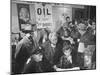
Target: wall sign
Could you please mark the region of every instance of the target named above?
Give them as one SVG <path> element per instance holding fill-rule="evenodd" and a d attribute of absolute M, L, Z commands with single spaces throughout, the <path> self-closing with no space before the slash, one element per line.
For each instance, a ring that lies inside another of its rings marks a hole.
<path fill-rule="evenodd" d="M 37 23 L 38 21 L 37 28 L 51 28 L 53 24 L 52 15 L 52 6 L 49 4 L 45 4 L 44 6 L 41 2 L 40 4 L 36 4 L 35 6 L 36 18 Z"/>

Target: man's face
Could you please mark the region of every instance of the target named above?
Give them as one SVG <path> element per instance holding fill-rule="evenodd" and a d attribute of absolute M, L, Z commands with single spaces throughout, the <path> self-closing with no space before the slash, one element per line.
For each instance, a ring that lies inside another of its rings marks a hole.
<path fill-rule="evenodd" d="M 90 56 L 86 56 L 84 57 L 85 63 L 86 64 L 88 64 L 86 65 L 91 64 L 91 57 Z"/>
<path fill-rule="evenodd" d="M 81 23 L 79 25 L 80 27 L 78 29 L 79 33 L 83 35 L 86 31 L 86 29 L 85 24 Z"/>
<path fill-rule="evenodd" d="M 64 32 L 64 36 L 68 36 L 68 31 L 66 29 Z"/>
<path fill-rule="evenodd" d="M 57 37 L 55 36 L 53 36 L 50 41 L 51 41 L 52 44 L 56 44 L 57 42 Z"/>
<path fill-rule="evenodd" d="M 38 62 L 42 61 L 43 55 L 39 53 L 40 54 L 34 54 L 33 57 L 36 62 Z"/>

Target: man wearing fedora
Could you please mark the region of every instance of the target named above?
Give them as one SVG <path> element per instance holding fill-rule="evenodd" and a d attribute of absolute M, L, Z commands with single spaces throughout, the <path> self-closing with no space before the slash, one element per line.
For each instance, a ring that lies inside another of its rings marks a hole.
<path fill-rule="evenodd" d="M 32 31 L 27 31 L 26 29 L 25 34 L 25 36 L 20 40 L 16 46 L 15 57 L 14 55 L 15 61 L 15 73 L 21 73 L 23 69 L 24 65 L 29 57 L 30 57 L 31 53 L 34 51 L 37 46 L 38 46 L 36 40 L 35 42 L 35 38 L 34 31 L 36 30 Z M 35 26 L 34 25 L 34 27 L 35 27 Z"/>

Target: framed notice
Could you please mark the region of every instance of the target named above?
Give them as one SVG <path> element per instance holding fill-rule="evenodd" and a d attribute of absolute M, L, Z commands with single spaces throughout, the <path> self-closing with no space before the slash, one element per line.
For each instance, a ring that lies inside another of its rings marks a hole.
<path fill-rule="evenodd" d="M 29 21 L 30 21 L 30 14 L 29 5 L 27 4 L 17 4 L 18 15 L 19 25 L 19 29 L 22 31 L 31 31 L 32 30 L 32 26 Z"/>

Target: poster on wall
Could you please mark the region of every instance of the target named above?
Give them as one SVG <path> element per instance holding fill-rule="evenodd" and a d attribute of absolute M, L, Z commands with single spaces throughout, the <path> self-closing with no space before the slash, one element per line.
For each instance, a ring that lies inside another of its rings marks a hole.
<path fill-rule="evenodd" d="M 36 16 L 36 21 L 38 22 L 37 27 L 37 28 L 41 29 L 39 28 L 49 28 L 50 29 L 51 28 L 53 23 L 52 16 L 52 6 L 50 4 L 40 3 L 39 4 L 35 4 L 35 10 L 36 14 L 35 12 Z"/>
<path fill-rule="evenodd" d="M 31 27 L 29 20 L 30 22 L 30 14 L 29 5 L 27 4 L 17 4 L 18 15 L 19 23 L 19 29 L 22 31 L 28 31 L 32 30 L 32 25 Z"/>

